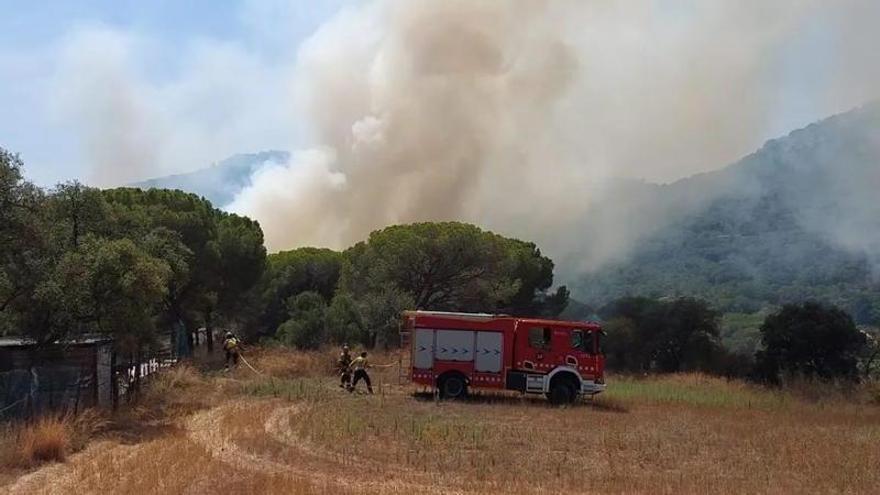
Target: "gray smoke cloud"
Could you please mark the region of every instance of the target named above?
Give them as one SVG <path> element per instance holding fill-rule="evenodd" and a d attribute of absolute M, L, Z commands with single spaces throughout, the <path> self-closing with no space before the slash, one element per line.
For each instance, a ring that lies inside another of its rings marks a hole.
<path fill-rule="evenodd" d="M 834 14 L 820 29 L 811 27 L 829 11 L 818 2 L 716 2 L 682 3 L 387 1 L 345 11 L 322 28 L 300 51 L 296 84 L 315 141 L 326 150 L 300 154 L 290 165 L 264 172 L 230 207 L 260 219 L 273 249 L 308 244 L 342 247 L 363 238 L 369 231 L 392 223 L 460 218 L 537 241 L 559 258 L 571 254 L 585 270 L 622 254 L 642 235 L 661 225 L 667 213 L 641 204 L 636 212 L 605 212 L 594 237 L 571 231 L 603 198 L 604 185 L 610 177 L 676 178 L 723 165 L 754 148 L 771 132 L 779 96 L 791 78 L 802 75 L 783 71 L 785 51 L 810 28 L 837 35 L 866 13 L 867 3 L 835 4 Z M 879 81 L 872 67 L 836 76 L 820 90 L 828 107 L 854 105 L 873 95 L 865 80 Z M 843 45 L 831 47 L 830 59 L 839 51 L 847 51 L 848 57 L 865 61 Z M 858 31 L 871 38 L 869 27 Z"/>
<path fill-rule="evenodd" d="M 798 171 L 784 168 L 776 173 L 798 178 L 787 182 L 788 189 L 784 193 L 799 223 L 807 229 L 850 251 L 864 253 L 874 268 L 875 279 L 880 281 L 880 184 L 880 101 L 849 113 L 846 118 L 834 117 L 823 122 L 821 134 L 814 125 L 796 132 L 797 146 L 774 143 L 773 154 Z"/>
<path fill-rule="evenodd" d="M 63 97 L 68 118 L 90 122 L 78 129 L 105 184 L 143 177 L 159 163 L 166 170 L 184 162 L 197 166 L 241 150 L 285 147 L 298 133 L 309 145 L 293 153 L 290 163 L 261 168 L 228 209 L 259 219 L 271 250 L 313 245 L 343 248 L 390 223 L 464 219 L 505 234 L 536 240 L 548 254 L 574 268 L 588 270 L 625 253 L 644 235 L 661 226 L 671 212 L 654 209 L 649 201 L 635 202 L 628 211 L 603 211 L 612 178 L 631 177 L 668 181 L 725 165 L 757 148 L 766 138 L 789 131 L 794 117 L 802 123 L 847 109 L 877 97 L 880 80 L 876 51 L 880 38 L 872 22 L 880 13 L 880 6 L 867 0 L 700 1 L 612 2 L 586 0 L 477 2 L 469 0 L 374 0 L 346 7 L 320 28 L 286 64 L 269 64 L 246 49 L 203 43 L 186 57 L 193 67 L 168 84 L 146 81 L 128 68 L 138 53 L 96 57 L 87 30 L 78 32 L 65 53 L 64 73 L 88 74 Z M 685 203 L 698 203 L 712 191 L 695 191 Z M 583 218 L 595 218 L 584 231 Z"/>
<path fill-rule="evenodd" d="M 296 115 L 289 104 L 292 65 L 269 65 L 256 54 L 237 44 L 201 39 L 182 46 L 169 47 L 138 32 L 122 30 L 104 25 L 79 25 L 64 37 L 58 50 L 56 69 L 47 100 L 54 117 L 76 137 L 82 151 L 82 159 L 89 164 L 89 175 L 83 178 L 87 183 L 104 187 L 118 186 L 153 177 L 192 170 L 243 151 L 275 149 L 290 143 L 291 130 L 297 126 Z"/>
<path fill-rule="evenodd" d="M 91 29 L 79 32 L 66 40 L 62 50 L 53 100 L 58 114 L 67 119 L 80 138 L 82 148 L 94 166 L 87 180 L 98 185 L 119 185 L 132 174 L 137 175 L 149 172 L 155 166 L 163 141 L 160 126 L 153 125 L 157 117 L 144 94 L 145 88 L 139 85 L 130 63 L 131 39 L 121 34 L 106 30 Z"/>

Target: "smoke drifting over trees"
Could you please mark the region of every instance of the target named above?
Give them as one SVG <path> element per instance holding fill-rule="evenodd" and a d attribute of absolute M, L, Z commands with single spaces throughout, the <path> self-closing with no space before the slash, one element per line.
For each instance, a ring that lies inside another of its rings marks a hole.
<path fill-rule="evenodd" d="M 191 158 L 190 150 L 225 150 L 229 146 L 286 147 L 298 132 L 307 146 L 294 153 L 290 164 L 266 166 L 228 208 L 261 221 L 271 250 L 309 244 L 341 248 L 390 223 L 435 220 L 465 220 L 508 234 L 537 240 L 554 258 L 578 252 L 581 268 L 589 268 L 622 251 L 644 231 L 662 223 L 666 213 L 643 204 L 626 214 L 609 215 L 600 241 L 575 231 L 602 198 L 609 178 L 630 176 L 666 181 L 721 166 L 756 148 L 766 136 L 782 133 L 793 117 L 813 118 L 852 107 L 878 96 L 880 73 L 876 50 L 880 37 L 868 19 L 877 19 L 880 7 L 867 1 L 684 2 L 507 1 L 503 2 L 378 0 L 346 8 L 318 30 L 286 65 L 267 67 L 260 57 L 235 48 L 204 45 L 194 52 L 202 67 L 226 67 L 230 70 L 185 71 L 174 84 L 160 85 L 126 75 L 137 91 L 120 93 L 135 99 L 121 116 L 100 110 L 112 96 L 83 86 L 105 86 L 107 81 L 86 79 L 67 96 L 97 103 L 67 110 L 66 115 L 88 120 L 83 137 L 102 177 L 125 177 L 131 162 L 124 154 L 107 152 L 120 146 L 114 133 L 91 133 L 89 129 L 120 129 L 125 122 L 149 123 L 124 142 L 134 156 L 151 156 L 137 149 L 141 142 L 161 151 L 158 160 L 170 161 L 169 149 Z M 208 105 L 192 105 L 187 98 L 203 87 L 215 88 L 211 117 L 202 115 Z M 126 115 L 143 108 L 164 109 L 160 119 Z M 76 67 L 82 52 L 64 56 Z M 108 69 L 106 79 L 113 82 L 120 72 Z"/>

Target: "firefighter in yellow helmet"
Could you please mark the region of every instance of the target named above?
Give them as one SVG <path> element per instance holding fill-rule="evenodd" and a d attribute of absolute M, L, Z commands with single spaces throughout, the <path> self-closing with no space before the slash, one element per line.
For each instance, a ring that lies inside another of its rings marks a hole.
<path fill-rule="evenodd" d="M 367 370 L 370 366 L 367 360 L 367 352 L 362 352 L 359 357 L 355 358 L 350 365 L 350 368 L 353 372 L 353 380 L 351 384 L 348 388 L 349 392 L 353 392 L 361 378 L 365 381 L 369 393 L 373 395 L 373 390 L 371 384 L 371 380 L 367 372 Z"/>
<path fill-rule="evenodd" d="M 225 352 L 225 369 L 229 369 L 231 363 L 235 366 L 237 366 L 240 358 L 239 352 L 240 342 L 231 332 L 227 332 L 223 344 L 223 348 Z"/>

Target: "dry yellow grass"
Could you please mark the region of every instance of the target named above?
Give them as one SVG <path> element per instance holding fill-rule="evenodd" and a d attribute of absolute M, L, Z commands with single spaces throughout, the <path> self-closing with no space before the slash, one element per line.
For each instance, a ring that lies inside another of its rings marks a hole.
<path fill-rule="evenodd" d="M 5 425 L 0 436 L 0 465 L 8 469 L 33 467 L 47 462 L 63 462 L 69 454 L 83 447 L 88 440 L 108 424 L 105 414 L 89 409 L 76 416 L 61 416 L 51 415 L 42 417 L 30 423 L 10 423 Z"/>
<path fill-rule="evenodd" d="M 0 424 L 0 486 L 1 486 L 13 479 L 17 473 L 16 468 L 20 466 L 20 449 L 18 445 L 18 438 L 20 431 L 20 427 L 10 423 Z"/>
<path fill-rule="evenodd" d="M 177 369 L 153 383 L 153 391 L 174 415 L 173 427 L 138 443 L 100 442 L 68 460 L 24 477 L 8 488 L 13 493 L 329 493 L 700 493 L 876 493 L 880 483 L 880 407 L 846 399 L 845 393 L 818 400 L 803 400 L 803 393 L 783 393 L 696 374 L 648 378 L 610 377 L 608 393 L 591 402 L 561 409 L 549 407 L 545 401 L 508 394 L 480 394 L 465 402 L 435 402 L 430 395 L 412 395 L 414 388 L 397 386 L 397 368 L 374 369 L 377 395 L 349 394 L 337 388 L 332 368 L 335 350 L 300 354 L 273 348 L 247 354 L 261 375 L 242 370 L 207 378 L 190 369 Z M 377 363 L 394 361 L 393 355 L 372 356 Z M 186 401 L 198 402 L 199 407 L 184 407 Z"/>
<path fill-rule="evenodd" d="M 33 424 L 25 427 L 20 436 L 19 445 L 22 460 L 27 463 L 39 463 L 53 461 L 64 461 L 69 449 L 73 432 L 71 425 L 62 418 L 52 417 L 46 417 L 38 420 Z"/>
<path fill-rule="evenodd" d="M 134 405 L 132 410 L 125 410 L 123 415 L 133 415 L 135 420 L 140 421 L 148 417 L 158 419 L 174 418 L 191 413 L 197 410 L 208 406 L 220 395 L 225 391 L 222 383 L 209 383 L 205 376 L 190 364 L 184 363 L 167 370 L 152 378 L 139 401 Z"/>
<path fill-rule="evenodd" d="M 322 377 L 336 373 L 336 363 L 340 352 L 339 348 L 325 348 L 321 350 L 311 351 L 292 352 L 288 349 L 280 347 L 268 347 L 266 348 L 252 348 L 247 350 L 244 355 L 248 362 L 260 373 L 277 378 L 316 377 Z M 369 353 L 370 361 L 376 363 L 397 363 L 396 354 L 380 351 Z M 241 365 L 236 373 L 247 378 L 253 378 L 252 372 L 245 365 Z M 361 350 L 352 349 L 352 356 L 357 355 Z"/>
<path fill-rule="evenodd" d="M 322 376 L 333 372 L 337 355 L 333 350 L 299 352 L 293 353 L 283 348 L 275 347 L 271 348 L 255 348 L 245 354 L 245 358 L 258 371 L 267 375 L 280 378 L 288 378 L 304 376 Z M 238 372 L 246 375 L 250 372 L 241 365 Z"/>
<path fill-rule="evenodd" d="M 390 472 L 402 467 L 420 473 L 431 473 L 446 487 L 463 490 L 515 492 L 696 493 L 874 493 L 880 482 L 880 411 L 844 404 L 818 406 L 774 399 L 772 394 L 734 383 L 706 379 L 705 387 L 717 387 L 720 399 L 693 394 L 694 377 L 649 380 L 647 390 L 667 388 L 666 393 L 616 396 L 613 392 L 589 405 L 559 409 L 549 408 L 543 401 L 493 396 L 462 403 L 418 402 L 403 394 L 379 398 L 330 399 L 291 419 L 289 427 L 305 438 L 345 458 L 364 459 Z"/>

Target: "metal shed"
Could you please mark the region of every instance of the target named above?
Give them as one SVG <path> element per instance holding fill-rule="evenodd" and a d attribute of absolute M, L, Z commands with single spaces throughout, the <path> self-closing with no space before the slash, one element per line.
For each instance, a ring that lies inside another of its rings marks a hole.
<path fill-rule="evenodd" d="M 0 418 L 27 417 L 51 411 L 75 411 L 94 406 L 112 406 L 114 401 L 113 372 L 115 361 L 112 338 L 94 337 L 68 342 L 38 346 L 33 342 L 17 338 L 0 338 Z"/>

